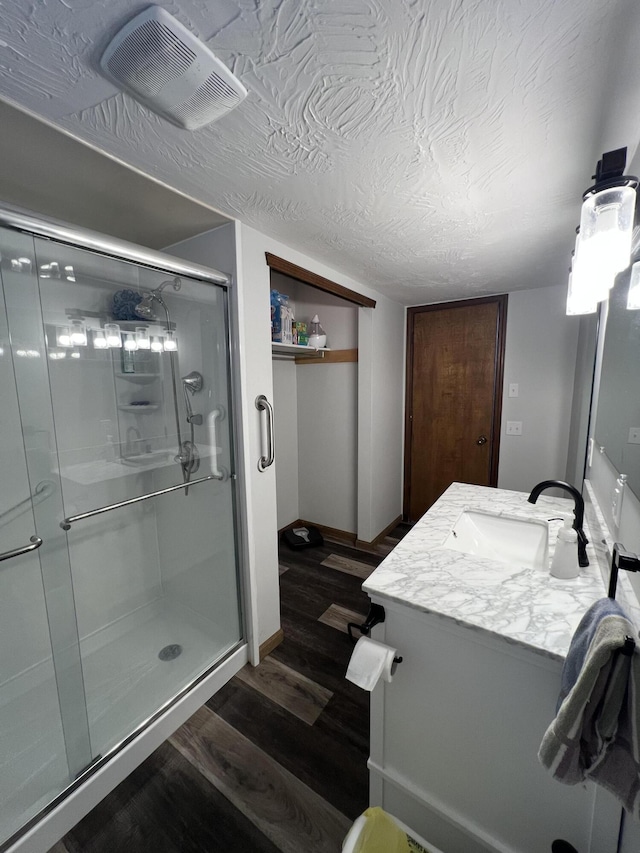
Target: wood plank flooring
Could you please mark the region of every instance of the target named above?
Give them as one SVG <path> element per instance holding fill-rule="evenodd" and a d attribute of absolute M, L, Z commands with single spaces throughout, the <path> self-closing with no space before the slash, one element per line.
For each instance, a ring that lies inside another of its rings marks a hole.
<path fill-rule="evenodd" d="M 368 805 L 369 695 L 344 679 L 352 647 L 346 633 L 346 621 L 360 621 L 368 611 L 368 599 L 361 589 L 362 581 L 383 557 L 327 541 L 322 547 L 293 552 L 284 547 L 280 554 L 281 611 L 285 640 L 255 669 L 248 667 L 237 675 L 89 814 L 49 853 L 253 853 L 337 853 L 350 824 Z M 384 551 L 406 532 L 386 538 Z"/>

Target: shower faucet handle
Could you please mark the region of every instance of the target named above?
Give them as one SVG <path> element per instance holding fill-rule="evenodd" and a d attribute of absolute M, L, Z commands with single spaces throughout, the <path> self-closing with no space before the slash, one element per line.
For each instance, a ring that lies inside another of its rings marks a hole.
<path fill-rule="evenodd" d="M 189 424 L 199 425 L 203 425 L 203 418 L 202 414 L 193 414 L 189 416 L 188 415 L 187 420 Z"/>

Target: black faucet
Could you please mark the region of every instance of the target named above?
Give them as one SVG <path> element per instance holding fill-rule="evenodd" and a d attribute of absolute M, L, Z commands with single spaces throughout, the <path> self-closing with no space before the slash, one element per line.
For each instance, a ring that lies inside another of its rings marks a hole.
<path fill-rule="evenodd" d="M 535 504 L 540 494 L 544 491 L 551 488 L 557 488 L 568 492 L 574 498 L 574 518 L 573 527 L 576 531 L 577 535 L 578 563 L 580 567 L 585 567 L 589 565 L 589 562 L 586 551 L 587 539 L 583 529 L 584 515 L 584 499 L 578 490 L 570 484 L 566 482 L 557 480 L 546 480 L 537 484 L 532 490 L 528 498 L 528 502 Z"/>

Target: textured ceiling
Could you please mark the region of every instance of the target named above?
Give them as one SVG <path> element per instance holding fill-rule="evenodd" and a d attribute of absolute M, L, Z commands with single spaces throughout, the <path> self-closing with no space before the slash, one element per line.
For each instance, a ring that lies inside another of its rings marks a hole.
<path fill-rule="evenodd" d="M 120 26 L 147 5 L 123 0 L 2 0 L 0 22 L 0 94 L 187 194 L 312 255 L 399 300 L 411 304 L 564 283 L 583 191 L 603 150 L 626 145 L 634 155 L 640 136 L 640 65 L 633 43 L 640 40 L 640 5 L 633 0 L 299 0 L 183 0 L 161 4 L 214 50 L 248 88 L 249 96 L 232 114 L 192 134 L 174 127 L 113 88 L 94 70 L 105 44 Z"/>

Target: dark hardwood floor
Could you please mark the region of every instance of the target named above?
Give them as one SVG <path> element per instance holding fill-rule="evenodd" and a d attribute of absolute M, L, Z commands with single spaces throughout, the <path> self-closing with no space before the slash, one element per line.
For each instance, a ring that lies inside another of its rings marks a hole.
<path fill-rule="evenodd" d="M 294 552 L 283 546 L 280 556 L 282 623 L 285 639 L 256 669 L 247 666 L 93 810 L 49 853 L 223 853 L 337 853 L 352 821 L 368 806 L 369 695 L 344 679 L 352 647 L 346 632 L 346 622 L 367 614 L 368 599 L 361 589 L 362 581 L 406 531 L 401 526 L 375 555 L 328 542 L 321 547 Z"/>

